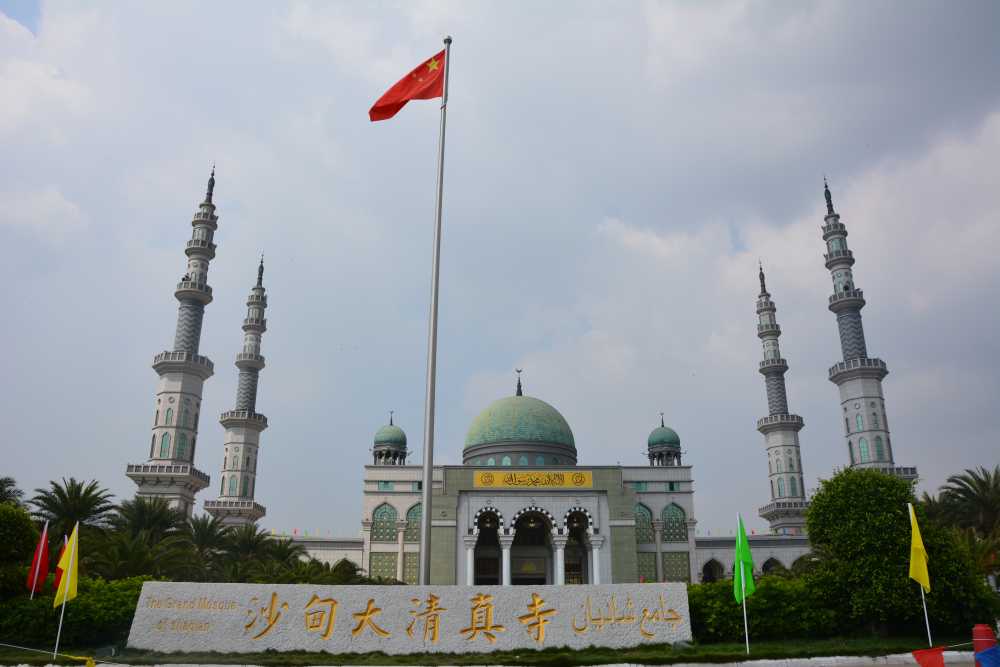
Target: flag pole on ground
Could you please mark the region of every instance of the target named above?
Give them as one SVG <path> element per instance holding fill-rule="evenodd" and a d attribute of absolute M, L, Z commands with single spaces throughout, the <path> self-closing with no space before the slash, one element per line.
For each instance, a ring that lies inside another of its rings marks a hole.
<path fill-rule="evenodd" d="M 928 559 L 922 540 L 912 503 L 907 503 L 911 527 L 911 541 L 910 556 L 909 577 L 919 583 L 929 646 L 933 645 L 924 591 L 929 592 L 931 587 L 927 565 Z"/>
<path fill-rule="evenodd" d="M 743 609 L 745 639 L 747 656 L 750 653 L 746 599 L 755 592 L 755 586 L 753 578 L 753 560 L 741 515 L 737 515 L 738 522 L 735 548 L 733 588 L 736 601 L 742 603 Z"/>
<path fill-rule="evenodd" d="M 78 568 L 78 540 L 79 522 L 77 522 L 69 539 L 69 549 L 60 559 L 58 566 L 62 571 L 63 575 L 55 596 L 53 606 L 62 605 L 53 655 L 53 661 L 57 658 L 59 644 L 65 612 L 66 604 L 77 596 Z"/>
<path fill-rule="evenodd" d="M 33 600 L 34 593 L 42 586 L 39 580 L 39 575 L 42 574 L 44 580 L 48 572 L 48 537 L 47 532 L 49 521 L 46 519 L 39 542 L 36 548 L 28 581 L 28 586 L 30 590 L 30 595 L 29 599 Z"/>

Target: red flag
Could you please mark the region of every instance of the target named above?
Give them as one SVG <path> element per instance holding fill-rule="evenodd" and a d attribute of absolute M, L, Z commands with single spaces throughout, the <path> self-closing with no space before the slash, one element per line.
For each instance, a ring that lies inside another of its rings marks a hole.
<path fill-rule="evenodd" d="M 53 591 L 58 591 L 62 576 L 62 569 L 56 566 L 53 587 Z M 59 551 L 56 561 L 58 563 L 62 561 L 62 558 L 67 546 L 67 539 L 64 535 L 64 542 Z"/>
<path fill-rule="evenodd" d="M 945 663 L 943 657 L 944 647 L 934 647 L 932 648 L 916 650 L 912 651 L 914 658 L 921 667 L 945 667 Z"/>
<path fill-rule="evenodd" d="M 443 50 L 419 65 L 401 79 L 376 101 L 369 113 L 371 122 L 392 118 L 410 100 L 442 97 L 444 84 L 445 51 Z"/>
<path fill-rule="evenodd" d="M 34 555 L 28 574 L 26 585 L 29 590 L 33 594 L 39 592 L 43 583 L 47 577 L 49 568 L 48 549 L 48 537 L 47 533 L 48 523 L 47 521 L 35 550 Z"/>

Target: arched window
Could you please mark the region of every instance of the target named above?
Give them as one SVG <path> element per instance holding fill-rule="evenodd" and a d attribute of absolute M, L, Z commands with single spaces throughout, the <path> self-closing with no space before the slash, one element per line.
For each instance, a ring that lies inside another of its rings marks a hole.
<path fill-rule="evenodd" d="M 775 491 L 774 482 L 772 479 L 770 482 L 771 488 L 771 492 L 772 498 L 775 497 Z"/>
<path fill-rule="evenodd" d="M 881 461 L 886 460 L 884 446 L 882 438 L 877 435 L 874 441 L 875 445 L 875 457 L 877 461 Z"/>
<path fill-rule="evenodd" d="M 228 495 L 235 497 L 237 494 L 237 477 L 238 476 L 234 475 L 229 478 L 229 484 Z"/>
<path fill-rule="evenodd" d="M 511 464 L 511 460 L 510 456 L 504 456 L 502 457 L 501 464 L 503 466 L 510 466 Z"/>
<path fill-rule="evenodd" d="M 177 445 L 175 458 L 180 459 L 186 459 L 188 452 L 187 436 L 183 433 L 179 433 L 177 440 Z"/>
<path fill-rule="evenodd" d="M 849 439 L 848 443 L 849 457 L 849 458 L 851 465 L 855 465 L 855 458 L 852 443 Z"/>
<path fill-rule="evenodd" d="M 552 457 L 551 463 L 554 465 L 558 465 L 559 463 L 559 459 L 556 457 Z"/>
<path fill-rule="evenodd" d="M 475 459 L 474 464 L 476 466 L 480 466 L 481 464 L 481 460 L 482 459 L 479 458 Z"/>
<path fill-rule="evenodd" d="M 856 431 L 860 431 L 864 430 L 863 418 L 861 414 L 857 413 L 855 421 L 856 425 Z"/>
<path fill-rule="evenodd" d="M 789 471 L 794 471 L 795 467 L 793 458 L 790 455 L 787 460 L 787 466 Z"/>
<path fill-rule="evenodd" d="M 155 432 L 151 437 L 151 447 L 149 457 L 152 458 L 154 457 L 155 449 Z"/>
<path fill-rule="evenodd" d="M 688 533 L 686 519 L 686 514 L 682 508 L 675 504 L 671 503 L 665 507 L 661 514 L 663 522 L 663 541 L 668 542 L 686 542 L 688 538 Z"/>
<path fill-rule="evenodd" d="M 419 542 L 420 538 L 422 507 L 420 503 L 417 503 L 410 508 L 406 514 L 406 520 L 407 524 L 404 534 L 404 540 L 408 542 Z"/>
<path fill-rule="evenodd" d="M 544 456 L 538 455 L 540 456 L 536 456 L 535 461 L 535 465 L 545 465 L 545 461 Z"/>
<path fill-rule="evenodd" d="M 873 411 L 871 416 L 873 428 L 879 428 L 879 420 L 878 413 Z"/>
<path fill-rule="evenodd" d="M 221 480 L 220 495 L 224 496 L 225 495 L 226 483 L 226 479 L 224 475 Z"/>
<path fill-rule="evenodd" d="M 165 415 L 165 425 L 171 425 L 173 420 L 173 408 L 167 408 Z"/>
<path fill-rule="evenodd" d="M 870 456 L 868 443 L 865 438 L 860 438 L 859 442 L 860 462 L 864 463 L 870 461 Z"/>
<path fill-rule="evenodd" d="M 635 507 L 636 539 L 637 543 L 642 544 L 651 543 L 655 543 L 655 536 L 652 525 L 652 513 L 647 507 L 638 503 Z"/>
<path fill-rule="evenodd" d="M 177 425 L 182 427 L 187 426 L 186 419 L 187 421 L 187 411 L 182 407 L 180 406 L 178 416 L 178 423 Z"/>
<path fill-rule="evenodd" d="M 790 495 L 796 498 L 799 494 L 798 489 L 797 476 L 792 476 L 789 481 L 790 481 Z"/>
<path fill-rule="evenodd" d="M 241 496 L 245 498 L 249 497 L 249 478 L 243 477 L 242 483 Z"/>
<path fill-rule="evenodd" d="M 248 455 L 245 460 L 245 469 L 249 470 L 250 468 L 250 456 Z"/>
<path fill-rule="evenodd" d="M 778 497 L 782 499 L 785 495 L 784 478 L 779 477 L 777 481 Z"/>
<path fill-rule="evenodd" d="M 849 434 L 850 430 L 849 421 L 847 417 L 844 418 L 845 430 L 845 434 Z"/>
<path fill-rule="evenodd" d="M 154 422 L 154 426 L 158 425 L 159 419 L 159 409 L 157 408 L 155 412 Z"/>
<path fill-rule="evenodd" d="M 495 461 L 494 457 L 488 457 L 486 465 L 489 466 L 495 466 Z"/>
<path fill-rule="evenodd" d="M 393 507 L 387 504 L 383 504 L 374 509 L 371 530 L 371 540 L 377 542 L 396 542 L 396 528 L 397 512 Z"/>
<path fill-rule="evenodd" d="M 160 451 L 160 458 L 166 459 L 170 457 L 170 444 L 171 442 L 169 433 L 164 433 L 161 438 Z"/>
<path fill-rule="evenodd" d="M 518 460 L 518 465 L 521 466 L 527 466 L 528 464 L 528 460 L 527 456 L 523 455 L 521 455 Z"/>
<path fill-rule="evenodd" d="M 779 456 L 776 461 L 776 472 L 780 473 L 783 472 L 782 461 Z"/>

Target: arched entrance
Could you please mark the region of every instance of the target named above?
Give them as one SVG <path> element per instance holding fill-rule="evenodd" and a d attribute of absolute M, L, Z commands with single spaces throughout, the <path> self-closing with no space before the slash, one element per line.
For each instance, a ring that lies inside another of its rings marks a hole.
<path fill-rule="evenodd" d="M 592 549 L 589 534 L 590 519 L 583 511 L 573 511 L 566 516 L 565 527 L 568 538 L 565 549 L 565 584 L 584 584 L 592 581 L 591 572 L 590 556 Z"/>
<path fill-rule="evenodd" d="M 763 574 L 767 575 L 774 574 L 782 574 L 787 571 L 783 564 L 775 558 L 771 557 L 765 561 L 761 568 Z"/>
<path fill-rule="evenodd" d="M 531 510 L 520 513 L 513 527 L 514 539 L 511 548 L 511 585 L 544 585 L 553 583 L 552 546 L 552 524 L 549 517 L 540 511 Z"/>
<path fill-rule="evenodd" d="M 499 518 L 497 514 L 491 511 L 481 512 L 478 518 L 476 527 L 478 534 L 475 549 L 474 585 L 499 585 L 501 581 L 501 550 L 498 536 Z"/>
<path fill-rule="evenodd" d="M 702 572 L 702 583 L 710 583 L 722 580 L 724 576 L 724 567 L 720 562 L 714 559 L 710 559 L 703 567 Z"/>

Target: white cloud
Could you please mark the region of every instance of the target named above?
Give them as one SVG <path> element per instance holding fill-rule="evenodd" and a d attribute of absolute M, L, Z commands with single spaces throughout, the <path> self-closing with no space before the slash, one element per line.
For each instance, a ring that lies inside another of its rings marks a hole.
<path fill-rule="evenodd" d="M 68 199 L 54 186 L 50 185 L 42 189 L 25 192 L 10 191 L 0 192 L 0 226 L 7 226 L 28 231 L 50 241 L 59 241 L 86 226 L 86 217 L 78 205 Z"/>

